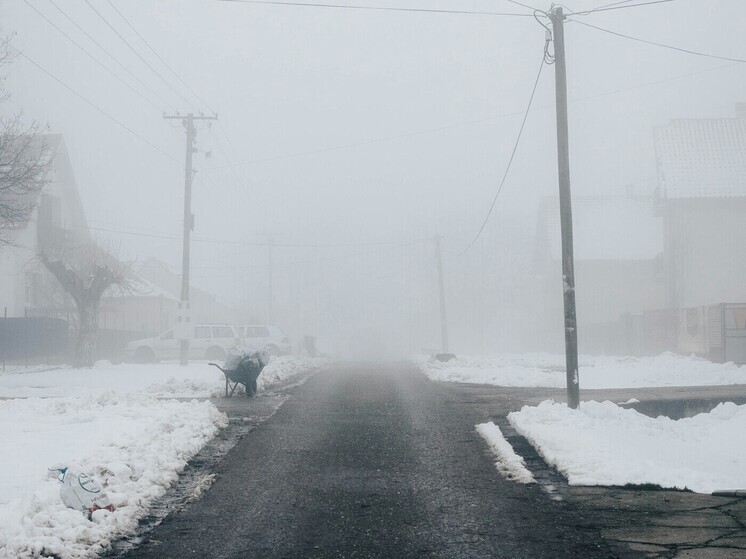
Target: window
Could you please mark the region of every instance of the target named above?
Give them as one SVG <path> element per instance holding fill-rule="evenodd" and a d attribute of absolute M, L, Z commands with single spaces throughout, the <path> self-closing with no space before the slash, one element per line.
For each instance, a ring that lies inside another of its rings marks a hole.
<path fill-rule="evenodd" d="M 266 327 L 258 326 L 251 326 L 246 328 L 245 337 L 249 338 L 253 338 L 268 337 L 269 333 Z"/>
<path fill-rule="evenodd" d="M 231 327 L 225 326 L 217 327 L 213 327 L 213 336 L 216 338 L 234 338 L 235 336 Z"/>
<path fill-rule="evenodd" d="M 208 326 L 194 326 L 194 338 L 201 339 L 207 339 L 211 338 L 211 328 Z"/>

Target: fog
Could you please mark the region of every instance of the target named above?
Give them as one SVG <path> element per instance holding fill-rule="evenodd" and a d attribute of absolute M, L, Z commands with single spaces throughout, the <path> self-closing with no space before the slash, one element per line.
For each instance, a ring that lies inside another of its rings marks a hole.
<path fill-rule="evenodd" d="M 204 0 L 4 0 L 1 14 L 4 33 L 15 33 L 10 44 L 25 54 L 7 67 L 10 101 L 0 107 L 7 115 L 21 108 L 27 119 L 46 123 L 49 132 L 63 135 L 90 230 L 95 239 L 135 265 L 156 257 L 181 274 L 185 135 L 180 120 L 163 120 L 163 114 L 218 114 L 217 122 L 198 121 L 193 192 L 192 285 L 211 294 L 234 312 L 234 322 L 279 324 L 296 341 L 315 335 L 321 351 L 356 358 L 393 358 L 442 349 L 435 236 L 440 234 L 450 351 L 468 353 L 563 350 L 562 276 L 556 248 L 559 243 L 554 67 L 545 64 L 510 171 L 484 230 L 474 243 L 505 172 L 544 52 L 545 30 L 533 17 L 349 9 Z M 641 39 L 732 59 L 746 58 L 740 29 L 746 28 L 746 15 L 739 0 L 681 0 L 573 16 L 566 26 L 571 174 L 576 216 L 576 255 L 580 350 L 596 351 L 582 335 L 627 313 L 746 301 L 734 272 L 718 292 L 676 300 L 620 295 L 631 283 L 611 270 L 594 275 L 592 262 L 652 262 L 665 251 L 663 233 L 614 213 L 627 200 L 650 200 L 644 215 L 654 220 L 654 193 L 660 185 L 653 131 L 678 119 L 732 119 L 737 102 L 746 101 L 746 65 L 645 44 L 583 26 L 581 21 Z M 532 11 L 505 0 L 370 2 L 351 4 L 526 14 Z M 124 86 L 40 16 L 39 11 L 142 95 Z M 578 13 L 605 4 L 597 0 L 573 0 L 568 9 Z M 531 1 L 542 11 L 551 8 L 546 0 Z M 611 200 L 608 218 L 597 203 Z M 92 7 L 140 54 L 135 54 Z"/>

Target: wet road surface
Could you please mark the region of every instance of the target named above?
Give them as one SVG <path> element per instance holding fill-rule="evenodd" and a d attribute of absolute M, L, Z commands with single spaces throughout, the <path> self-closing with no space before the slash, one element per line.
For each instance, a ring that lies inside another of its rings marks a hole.
<path fill-rule="evenodd" d="M 578 558 L 615 557 L 582 507 L 550 499 L 538 485 L 524 486 L 502 479 L 474 426 L 489 419 L 482 404 L 469 399 L 469 393 L 427 380 L 411 366 L 353 366 L 322 370 L 302 386 L 292 389 L 290 398 L 274 416 L 249 433 L 215 466 L 216 480 L 200 500 L 171 515 L 146 536 L 145 544 L 128 552 L 124 557 L 181 558 L 370 558 L 429 557 L 452 558 Z"/>

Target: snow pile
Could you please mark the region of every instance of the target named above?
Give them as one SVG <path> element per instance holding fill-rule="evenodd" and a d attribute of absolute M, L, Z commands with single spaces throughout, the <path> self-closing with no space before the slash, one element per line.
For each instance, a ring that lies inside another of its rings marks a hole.
<path fill-rule="evenodd" d="M 497 460 L 495 464 L 499 472 L 508 479 L 527 484 L 536 482 L 530 471 L 528 470 L 522 457 L 516 454 L 512 447 L 504 437 L 499 427 L 492 422 L 475 425 L 477 432 L 484 438 Z"/>
<path fill-rule="evenodd" d="M 47 555 L 63 558 L 93 557 L 105 550 L 112 539 L 132 530 L 153 500 L 163 494 L 192 456 L 228 422 L 212 403 L 164 401 L 142 396 L 123 396 L 110 393 L 97 396 L 0 401 L 0 432 L 4 441 L 0 448 L 0 462 L 3 466 L 3 474 L 0 478 L 0 557 L 37 557 Z M 91 521 L 79 512 L 65 508 L 59 497 L 59 482 L 47 472 L 47 467 L 72 465 L 92 475 L 102 485 L 116 507 L 116 512 L 96 511 Z"/>
<path fill-rule="evenodd" d="M 271 357 L 268 365 L 266 365 L 261 374 L 257 380 L 257 387 L 260 392 L 271 388 L 282 383 L 291 378 L 318 368 L 322 362 L 318 359 L 304 358 L 298 358 L 290 356 L 281 356 L 279 357 Z"/>
<path fill-rule="evenodd" d="M 720 404 L 710 412 L 681 420 L 672 420 L 663 416 L 651 418 L 630 409 L 621 408 L 611 402 L 583 402 L 576 411 L 563 404 L 546 401 L 535 407 L 526 406 L 508 416 L 511 425 L 533 445 L 548 463 L 565 475 L 571 485 L 615 485 L 651 483 L 670 488 L 676 487 L 706 493 L 722 489 L 746 488 L 746 447 L 741 443 L 746 427 L 746 405 L 738 406 L 732 403 Z"/>
<path fill-rule="evenodd" d="M 21 375 L 19 369 L 12 374 L 0 374 L 0 398 L 29 397 L 64 397 L 72 395 L 96 395 L 111 391 L 122 394 L 146 393 L 157 398 L 207 398 L 221 396 L 224 392 L 224 375 L 219 369 L 209 366 L 206 362 L 194 361 L 182 368 L 176 361 L 153 364 L 113 364 L 106 362 L 99 362 L 91 369 L 74 369 L 65 367 L 46 370 L 33 370 Z M 296 375 L 310 371 L 321 366 L 322 360 L 286 356 L 271 358 L 258 381 L 259 390 L 266 390 Z"/>
<path fill-rule="evenodd" d="M 692 356 L 688 357 L 669 353 L 665 353 L 655 357 L 601 357 L 581 356 L 580 361 L 580 382 L 583 389 L 601 389 L 643 387 L 690 386 L 746 384 L 746 369 L 732 363 L 720 364 Z M 468 383 L 488 384 L 511 387 L 536 387 L 565 388 L 564 355 L 534 354 L 476 358 L 463 356 L 445 363 L 432 359 L 418 359 L 419 368 L 432 380 Z"/>
<path fill-rule="evenodd" d="M 51 368 L 16 369 L 0 375 L 0 398 L 20 398 L 15 400 L 0 400 L 0 460 L 4 471 L 0 479 L 0 558 L 13 558 L 51 556 L 62 558 L 94 557 L 107 549 L 109 542 L 133 530 L 154 499 L 162 495 L 186 464 L 228 421 L 211 402 L 177 401 L 172 398 L 206 398 L 223 395 L 225 379 L 222 372 L 204 362 L 192 362 L 185 368 L 176 363 L 114 365 L 102 361 L 91 369 Z M 60 484 L 46 468 L 70 466 L 91 475 L 101 484 L 117 509 L 113 512 L 96 510 L 91 520 L 62 504 L 59 494 Z M 260 378 L 259 388 L 265 390 L 321 366 L 320 360 L 284 357 L 271 359 Z M 208 488 L 213 478 L 205 477 L 201 490 Z"/>

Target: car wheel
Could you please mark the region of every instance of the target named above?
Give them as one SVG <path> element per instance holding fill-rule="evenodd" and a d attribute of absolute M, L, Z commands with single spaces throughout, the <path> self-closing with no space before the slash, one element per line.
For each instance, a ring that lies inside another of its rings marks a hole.
<path fill-rule="evenodd" d="M 134 355 L 135 361 L 139 363 L 148 363 L 155 362 L 156 360 L 154 351 L 148 347 L 139 347 L 136 351 Z"/>
<path fill-rule="evenodd" d="M 222 348 L 217 346 L 209 347 L 205 355 L 207 360 L 224 360 L 226 355 L 226 351 Z"/>

